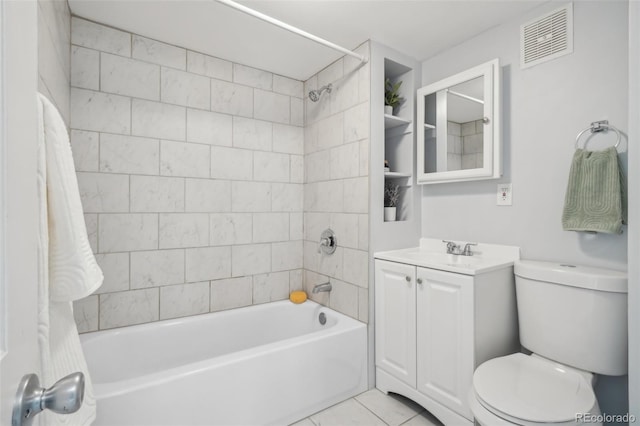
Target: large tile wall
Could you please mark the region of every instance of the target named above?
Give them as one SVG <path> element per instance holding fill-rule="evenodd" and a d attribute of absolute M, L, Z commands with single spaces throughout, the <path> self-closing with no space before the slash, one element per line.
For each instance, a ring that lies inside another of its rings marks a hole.
<path fill-rule="evenodd" d="M 70 37 L 71 17 L 67 0 L 38 0 L 38 69 L 39 79 L 38 90 L 55 104 L 68 127 L 70 115 L 69 109 L 70 63 Z"/>
<path fill-rule="evenodd" d="M 129 325 L 232 308 L 287 298 L 291 289 L 302 288 L 303 248 L 303 83 L 73 17 L 71 39 L 71 140 L 88 230 L 92 246 L 106 277 L 103 286 L 93 295 L 75 304 L 76 321 L 83 332 Z M 355 221 L 365 220 L 366 212 L 359 202 L 355 212 Z M 353 179 L 351 185 L 364 185 Z"/>
<path fill-rule="evenodd" d="M 324 93 L 317 103 L 305 98 L 305 133 L 304 150 L 305 160 L 304 221 L 304 286 L 311 298 L 332 308 L 364 322 L 368 322 L 369 202 L 369 166 L 370 64 L 358 68 L 359 61 L 350 57 L 342 57 L 305 82 L 305 93 L 333 82 L 332 93 Z M 338 240 L 338 250 L 331 256 L 318 253 L 318 244 L 321 232 L 327 228 L 334 229 Z M 331 293 L 311 294 L 314 284 L 330 281 L 333 287 Z M 370 46 L 368 41 L 355 51 L 369 57 Z"/>

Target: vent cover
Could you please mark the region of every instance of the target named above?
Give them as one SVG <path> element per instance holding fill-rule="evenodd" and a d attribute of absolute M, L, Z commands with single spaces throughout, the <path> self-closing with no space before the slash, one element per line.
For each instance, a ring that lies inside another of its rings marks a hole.
<path fill-rule="evenodd" d="M 521 68 L 527 68 L 573 52 L 573 13 L 572 2 L 565 6 L 551 12 L 545 16 L 538 18 L 521 26 Z"/>

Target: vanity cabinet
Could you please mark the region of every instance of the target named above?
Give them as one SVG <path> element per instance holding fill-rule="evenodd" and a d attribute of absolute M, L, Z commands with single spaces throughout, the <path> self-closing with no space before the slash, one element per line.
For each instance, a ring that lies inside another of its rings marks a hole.
<path fill-rule="evenodd" d="M 489 359 L 518 351 L 517 323 L 513 269 L 511 265 L 484 273 L 469 275 L 422 267 L 411 264 L 375 259 L 376 385 L 381 391 L 401 394 L 416 401 L 447 425 L 473 424 L 473 417 L 468 404 L 468 396 L 475 367 Z"/>

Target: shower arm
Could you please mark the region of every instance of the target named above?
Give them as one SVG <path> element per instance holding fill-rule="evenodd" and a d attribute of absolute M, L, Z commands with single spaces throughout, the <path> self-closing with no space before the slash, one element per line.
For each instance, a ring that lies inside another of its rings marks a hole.
<path fill-rule="evenodd" d="M 240 4 L 232 0 L 215 0 L 221 3 L 247 14 L 291 32 L 333 49 L 357 59 L 363 64 L 368 62 L 367 58 L 350 50 L 300 29 L 291 25 Z"/>

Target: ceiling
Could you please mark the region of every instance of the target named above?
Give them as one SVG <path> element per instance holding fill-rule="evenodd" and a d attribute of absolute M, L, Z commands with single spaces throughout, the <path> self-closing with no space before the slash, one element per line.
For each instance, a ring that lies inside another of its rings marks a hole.
<path fill-rule="evenodd" d="M 161 41 L 300 80 L 307 79 L 342 55 L 333 50 L 240 12 L 213 0 L 69 0 L 72 14 Z M 458 1 L 444 0 L 241 0 L 242 4 L 352 50 L 365 41 L 371 39 L 391 47 L 419 60 L 423 60 L 460 43 L 490 28 L 517 17 L 548 0 Z"/>

